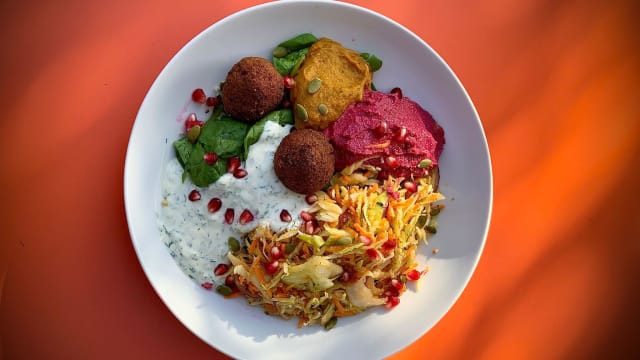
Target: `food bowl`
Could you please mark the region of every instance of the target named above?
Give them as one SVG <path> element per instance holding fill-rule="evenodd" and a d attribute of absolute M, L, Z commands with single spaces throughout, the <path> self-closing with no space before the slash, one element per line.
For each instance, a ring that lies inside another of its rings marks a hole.
<path fill-rule="evenodd" d="M 488 148 L 480 120 L 463 86 L 441 57 L 425 42 L 398 23 L 372 11 L 345 3 L 329 1 L 287 1 L 263 4 L 236 13 L 210 26 L 181 49 L 159 74 L 142 103 L 131 134 L 125 165 L 124 190 L 126 211 L 132 242 L 144 272 L 157 293 L 172 313 L 193 333 L 207 343 L 234 358 L 315 359 L 336 357 L 358 359 L 382 358 L 402 349 L 427 332 L 446 314 L 465 288 L 478 262 L 487 236 L 492 204 L 492 177 Z M 418 286 L 410 286 L 399 306 L 389 310 L 382 307 L 343 319 L 329 332 L 318 326 L 297 329 L 295 320 L 288 321 L 264 315 L 262 308 L 249 306 L 243 298 L 228 300 L 199 286 L 182 272 L 161 240 L 157 215 L 161 201 L 161 186 L 164 165 L 175 155 L 171 143 L 180 136 L 185 112 L 201 110 L 190 108 L 190 93 L 195 88 L 213 89 L 224 79 L 229 68 L 243 56 L 257 56 L 270 58 L 272 49 L 281 41 L 304 32 L 333 39 L 354 50 L 372 53 L 383 60 L 383 68 L 374 74 L 375 87 L 383 92 L 400 86 L 404 94 L 427 109 L 445 130 L 447 142 L 440 160 L 440 191 L 445 197 L 446 208 L 439 217 L 439 231 L 420 249 L 418 261 L 431 269 Z"/>

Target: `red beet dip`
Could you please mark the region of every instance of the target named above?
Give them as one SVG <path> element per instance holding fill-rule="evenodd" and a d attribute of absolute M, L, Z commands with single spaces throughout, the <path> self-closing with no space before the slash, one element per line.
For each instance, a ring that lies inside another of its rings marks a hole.
<path fill-rule="evenodd" d="M 331 124 L 324 132 L 334 147 L 335 151 L 335 167 L 338 171 L 358 161 L 372 157 L 367 163 L 382 168 L 381 177 L 389 175 L 396 177 L 423 177 L 427 175 L 428 170 L 438 165 L 438 160 L 445 144 L 444 131 L 427 111 L 413 101 L 397 93 L 390 94 L 374 91 L 366 91 L 362 100 L 349 105 L 338 120 Z M 431 160 L 431 165 L 421 169 L 417 164 L 426 159 Z"/>

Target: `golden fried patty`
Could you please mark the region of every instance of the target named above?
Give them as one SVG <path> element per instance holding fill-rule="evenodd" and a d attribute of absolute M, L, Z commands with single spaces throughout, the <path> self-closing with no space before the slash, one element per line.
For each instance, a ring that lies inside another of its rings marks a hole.
<path fill-rule="evenodd" d="M 277 108 L 281 102 L 284 94 L 284 82 L 283 78 L 269 61 L 263 58 L 255 57 L 245 57 L 235 64 L 230 70 L 222 86 L 222 100 L 224 111 L 236 119 L 247 122 L 255 122 Z"/>
<path fill-rule="evenodd" d="M 295 192 L 303 194 L 310 194 L 322 189 L 329 182 L 334 171 L 334 152 L 333 148 L 325 136 L 316 130 L 308 129 L 294 130 L 282 140 L 276 151 L 274 158 L 274 169 L 277 176 L 287 188 Z"/>

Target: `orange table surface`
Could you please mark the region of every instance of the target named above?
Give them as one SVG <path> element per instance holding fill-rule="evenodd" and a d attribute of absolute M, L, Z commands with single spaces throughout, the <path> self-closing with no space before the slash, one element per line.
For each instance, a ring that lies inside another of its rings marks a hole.
<path fill-rule="evenodd" d="M 630 1 L 550 1 L 534 0 L 426 1 L 354 1 L 404 24 L 438 51 L 458 75 L 474 101 L 484 125 L 492 157 L 495 189 L 493 217 L 485 250 L 470 284 L 449 313 L 428 333 L 390 358 L 395 359 L 495 359 L 630 358 L 640 356 L 639 326 L 640 226 L 640 49 L 639 2 Z M 0 112 L 1 208 L 0 289 L 0 333 L 3 356 L 8 359 L 222 359 L 227 357 L 195 337 L 169 312 L 146 280 L 131 244 L 124 212 L 123 167 L 130 131 L 142 100 L 156 76 L 175 53 L 195 35 L 223 17 L 261 1 L 42 1 L 0 1 Z"/>

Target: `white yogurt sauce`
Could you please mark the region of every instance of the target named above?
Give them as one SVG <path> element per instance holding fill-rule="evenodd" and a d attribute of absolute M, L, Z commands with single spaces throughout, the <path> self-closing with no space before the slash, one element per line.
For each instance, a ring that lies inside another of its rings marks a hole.
<path fill-rule="evenodd" d="M 199 188 L 193 185 L 189 179 L 182 182 L 183 169 L 177 159 L 173 159 L 167 164 L 162 184 L 163 199 L 167 202 L 160 209 L 158 218 L 160 226 L 162 240 L 167 246 L 171 254 L 186 274 L 200 284 L 214 281 L 213 270 L 218 263 L 228 263 L 226 256 L 228 250 L 227 239 L 232 236 L 238 239 L 261 223 L 267 223 L 276 231 L 298 225 L 298 214 L 309 207 L 305 200 L 305 196 L 292 192 L 281 183 L 275 174 L 273 167 L 273 157 L 281 139 L 290 132 L 292 125 L 280 126 L 278 123 L 267 121 L 259 141 L 250 147 L 248 157 L 244 167 L 249 175 L 239 180 L 230 174 L 225 174 L 214 183 L 205 188 Z M 222 208 L 214 214 L 208 212 L 208 201 L 215 197 L 222 199 Z M 247 208 L 254 216 L 254 220 L 244 225 L 238 223 L 240 215 Z M 227 208 L 234 208 L 235 216 L 232 225 L 224 224 L 224 214 Z M 294 221 L 288 224 L 280 220 L 280 214 L 283 209 L 289 211 Z M 198 189 L 202 195 L 201 200 L 193 202 L 187 198 L 192 189 Z"/>

